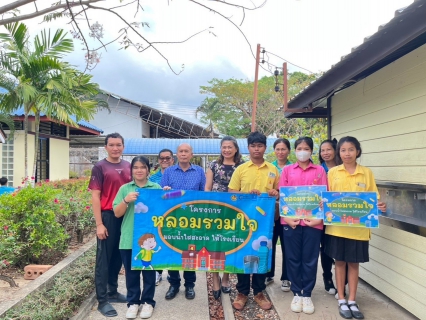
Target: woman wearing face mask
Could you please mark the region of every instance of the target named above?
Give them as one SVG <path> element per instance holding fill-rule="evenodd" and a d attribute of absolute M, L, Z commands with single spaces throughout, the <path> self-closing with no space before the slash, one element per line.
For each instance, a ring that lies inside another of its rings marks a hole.
<path fill-rule="evenodd" d="M 311 315 L 314 311 L 314 306 L 311 298 L 311 294 L 316 282 L 316 278 L 320 244 L 323 226 L 323 219 L 305 219 L 281 218 L 283 229 L 287 271 L 291 286 L 290 288 L 294 295 L 291 305 L 292 312 L 303 312 Z M 295 164 L 285 166 L 282 171 L 279 184 L 279 187 L 284 186 L 327 185 L 327 180 L 325 171 L 321 166 L 313 164 L 310 158 L 312 154 L 314 145 L 312 139 L 308 137 L 300 137 L 294 144 L 297 161 Z"/>

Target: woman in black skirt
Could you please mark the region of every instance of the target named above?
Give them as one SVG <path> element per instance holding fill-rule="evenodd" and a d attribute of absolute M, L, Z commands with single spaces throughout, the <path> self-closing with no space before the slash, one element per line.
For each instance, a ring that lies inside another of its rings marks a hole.
<path fill-rule="evenodd" d="M 359 268 L 359 263 L 368 262 L 369 258 L 368 249 L 371 232 L 369 228 L 354 228 L 338 226 L 327 226 L 326 230 L 325 253 L 329 256 L 335 259 L 335 265 L 336 281 L 338 293 L 339 314 L 346 319 L 365 319 L 356 302 L 356 295 L 358 282 Z M 360 192 L 364 191 L 375 192 L 379 195 L 372 171 L 370 169 L 360 165 L 356 161 L 361 155 L 361 147 L 359 141 L 355 138 L 350 136 L 341 138 L 337 146 L 337 154 L 342 164 L 331 169 L 328 173 L 329 190 L 343 192 Z M 349 295 L 347 303 L 344 294 L 346 270 L 346 263 L 348 266 Z M 378 202 L 378 209 L 384 213 L 386 210 L 386 204 L 382 202 Z"/>

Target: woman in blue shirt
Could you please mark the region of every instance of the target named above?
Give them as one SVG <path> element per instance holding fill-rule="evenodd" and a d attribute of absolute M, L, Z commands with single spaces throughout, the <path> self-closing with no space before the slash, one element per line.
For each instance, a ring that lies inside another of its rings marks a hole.
<path fill-rule="evenodd" d="M 279 213 L 275 217 L 272 242 L 272 255 L 271 270 L 267 273 L 266 278 L 266 285 L 270 284 L 274 282 L 275 265 L 276 247 L 278 239 L 279 238 L 281 243 L 282 259 L 282 271 L 280 281 L 281 279 L 281 290 L 285 292 L 290 291 L 290 281 L 288 280 L 286 264 L 285 263 L 285 252 L 284 247 L 283 228 L 279 220 Z M 280 175 L 285 165 L 293 164 L 287 159 L 291 150 L 290 143 L 287 139 L 280 138 L 275 141 L 273 145 L 276 158 L 277 159 L 271 163 L 278 169 Z"/>

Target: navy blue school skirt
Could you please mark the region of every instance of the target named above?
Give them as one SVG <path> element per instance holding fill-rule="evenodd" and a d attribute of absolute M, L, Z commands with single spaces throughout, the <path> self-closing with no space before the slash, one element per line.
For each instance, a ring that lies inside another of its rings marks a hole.
<path fill-rule="evenodd" d="M 342 261 L 356 263 L 361 263 L 369 261 L 369 254 L 368 250 L 369 246 L 369 241 L 365 241 L 349 239 L 330 235 L 325 234 L 325 253 L 332 258 L 338 261 Z"/>

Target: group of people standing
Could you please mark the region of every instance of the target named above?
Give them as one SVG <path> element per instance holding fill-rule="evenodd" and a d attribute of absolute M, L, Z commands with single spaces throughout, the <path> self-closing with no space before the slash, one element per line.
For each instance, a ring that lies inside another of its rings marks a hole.
<path fill-rule="evenodd" d="M 118 315 L 111 302 L 128 303 L 126 318 L 133 319 L 137 317 L 141 304 L 140 318 L 145 319 L 151 317 L 155 306 L 155 287 L 162 279 L 162 270 L 131 270 L 134 203 L 138 196 L 137 189 L 190 190 L 260 194 L 266 193 L 277 200 L 272 242 L 273 246 L 271 270 L 265 274 L 237 274 L 238 281 L 236 287 L 238 293 L 233 303 L 234 309 L 241 310 L 246 305 L 251 287 L 255 302 L 265 311 L 273 306 L 263 292 L 267 285 L 274 282 L 276 244 L 279 238 L 281 243 L 282 257 L 281 290 L 294 293 L 290 308 L 294 312 L 314 313 L 315 307 L 310 297 L 316 281 L 318 259 L 320 252 L 325 290 L 331 294 L 336 294 L 340 315 L 346 319 L 364 319 L 355 299 L 358 282 L 359 263 L 368 261 L 368 242 L 370 238 L 370 229 L 328 226 L 325 230 L 322 219 L 307 219 L 281 218 L 278 210 L 279 186 L 326 185 L 330 191 L 369 191 L 378 192 L 371 170 L 358 164 L 357 160 L 361 155 L 361 146 L 355 137 L 343 137 L 336 146 L 335 141 L 327 140 L 321 144 L 319 155 L 321 165 L 314 164 L 312 158 L 314 143 L 310 137 L 302 137 L 293 142 L 297 161 L 293 164 L 288 160 L 291 150 L 290 141 L 278 138 L 273 145 L 276 159 L 272 164 L 263 158 L 267 148 L 266 136 L 258 132 L 253 132 L 246 138 L 250 157 L 245 163 L 242 159 L 236 139 L 227 135 L 221 141 L 221 153 L 217 160 L 211 162 L 205 174 L 203 168 L 191 163 L 193 155 L 191 145 L 184 143 L 178 146 L 176 157 L 179 163 L 175 164 L 172 150 L 162 149 L 158 156 L 160 170 L 151 176 L 149 159 L 139 155 L 129 163 L 121 158 L 124 147 L 124 139 L 117 133 L 108 135 L 105 140 L 105 148 L 109 156 L 94 166 L 89 186 L 92 191 L 93 210 L 96 222 L 98 239 L 95 278 L 98 309 L 106 317 L 113 317 Z M 222 293 L 230 293 L 229 274 L 213 273 L 213 297 L 218 300 Z M 180 271 L 168 271 L 168 279 L 170 286 L 165 296 L 166 300 L 171 300 L 178 294 L 181 283 Z M 183 271 L 185 298 L 194 300 L 196 276 L 195 271 Z M 118 273 L 123 264 L 125 269 L 127 297 L 117 291 Z M 337 294 L 332 278 L 331 268 L 335 260 Z M 378 208 L 384 212 L 387 206 L 379 201 Z M 345 283 L 349 283 L 349 294 L 346 301 Z M 143 290 L 141 293 L 140 278 L 141 271 L 143 278 Z"/>

